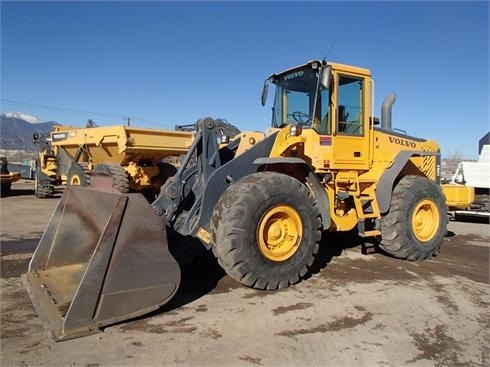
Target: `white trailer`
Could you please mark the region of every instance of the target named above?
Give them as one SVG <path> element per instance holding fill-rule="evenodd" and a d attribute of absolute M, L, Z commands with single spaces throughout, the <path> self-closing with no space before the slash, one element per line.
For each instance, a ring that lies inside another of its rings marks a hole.
<path fill-rule="evenodd" d="M 451 183 L 461 184 L 473 187 L 476 189 L 490 190 L 490 145 L 484 145 L 480 153 L 478 161 L 475 162 L 467 161 L 460 162 L 457 167 L 455 173 L 452 178 Z"/>
<path fill-rule="evenodd" d="M 464 161 L 459 163 L 451 180 L 450 184 L 455 185 L 462 185 L 474 188 L 474 199 L 470 205 L 464 209 L 449 206 L 449 211 L 450 217 L 454 219 L 458 216 L 468 216 L 485 217 L 490 218 L 490 147 L 489 136 L 488 132 L 480 141 L 480 149 L 478 161 Z"/>

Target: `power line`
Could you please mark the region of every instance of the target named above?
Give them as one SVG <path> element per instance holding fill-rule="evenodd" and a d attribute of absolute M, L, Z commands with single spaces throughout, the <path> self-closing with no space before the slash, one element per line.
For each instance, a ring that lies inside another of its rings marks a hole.
<path fill-rule="evenodd" d="M 27 106 L 52 110 L 67 112 L 74 112 L 78 113 L 91 114 L 102 116 L 122 118 L 125 118 L 126 116 L 91 111 L 81 110 L 70 108 L 61 107 L 45 105 L 26 102 L 18 101 L 7 99 L 1 98 L 2 102 L 10 104 Z"/>
<path fill-rule="evenodd" d="M 134 121 L 134 120 L 143 122 L 147 122 L 153 124 L 162 125 L 162 123 L 144 119 L 136 117 L 131 117 L 127 116 L 108 113 L 90 111 L 71 108 L 62 107 L 46 105 L 14 100 L 1 98 L 0 100 L 4 103 L 8 104 L 24 106 L 64 112 L 69 112 L 87 114 L 117 118 L 120 118 L 126 120 L 130 119 Z"/>

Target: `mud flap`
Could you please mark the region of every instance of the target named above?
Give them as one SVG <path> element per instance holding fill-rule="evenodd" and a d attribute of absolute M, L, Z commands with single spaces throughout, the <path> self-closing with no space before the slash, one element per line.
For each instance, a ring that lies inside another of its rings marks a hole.
<path fill-rule="evenodd" d="M 28 271 L 23 277 L 31 300 L 44 325 L 56 340 L 70 339 L 96 332 L 103 326 L 144 314 L 159 307 L 169 301 L 178 289 L 180 281 L 180 270 L 178 264 L 169 251 L 165 226 L 142 195 L 105 192 L 77 186 L 68 186 L 58 204 L 31 260 Z"/>

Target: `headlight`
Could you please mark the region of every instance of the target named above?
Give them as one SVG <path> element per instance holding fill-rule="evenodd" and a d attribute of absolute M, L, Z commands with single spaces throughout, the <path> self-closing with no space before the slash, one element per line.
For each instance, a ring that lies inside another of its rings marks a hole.
<path fill-rule="evenodd" d="M 300 124 L 296 125 L 291 125 L 290 128 L 290 135 L 293 136 L 300 136 L 302 132 L 302 125 Z"/>

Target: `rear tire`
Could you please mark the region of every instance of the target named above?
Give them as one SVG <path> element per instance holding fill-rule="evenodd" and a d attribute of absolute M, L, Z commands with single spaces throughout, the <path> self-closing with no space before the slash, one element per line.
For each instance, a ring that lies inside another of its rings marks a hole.
<path fill-rule="evenodd" d="M 230 277 L 249 287 L 272 290 L 286 287 L 296 283 L 310 275 L 310 269 L 318 252 L 321 235 L 321 220 L 319 211 L 311 194 L 301 182 L 285 174 L 270 172 L 261 172 L 250 175 L 231 185 L 220 198 L 214 210 L 212 222 L 213 251 L 220 264 Z"/>
<path fill-rule="evenodd" d="M 129 193 L 129 178 L 127 173 L 120 165 L 116 164 L 108 163 L 103 163 L 105 164 L 100 164 L 95 167 L 92 174 L 102 174 L 109 175 L 113 180 L 113 187 L 117 190 L 122 193 Z"/>
<path fill-rule="evenodd" d="M 0 197 L 4 197 L 9 195 L 11 191 L 11 184 L 10 182 L 8 183 L 1 184 L 1 186 Z"/>
<path fill-rule="evenodd" d="M 157 165 L 159 169 L 159 175 L 162 180 L 162 183 L 165 184 L 165 183 L 168 179 L 169 178 L 174 176 L 177 172 L 177 168 L 173 165 L 169 163 L 161 161 Z"/>
<path fill-rule="evenodd" d="M 76 163 L 74 162 L 71 166 L 68 172 L 67 177 L 67 185 L 73 186 L 77 186 L 88 187 L 90 184 L 90 176 L 87 163 Z"/>
<path fill-rule="evenodd" d="M 35 180 L 35 196 L 38 198 L 50 198 L 54 196 L 54 186 L 51 179 L 47 175 L 42 172 L 39 164 L 36 165 Z"/>
<path fill-rule="evenodd" d="M 426 259 L 437 255 L 443 242 L 447 227 L 447 208 L 441 188 L 433 181 L 425 177 L 417 176 L 404 176 L 393 190 L 390 210 L 381 220 L 382 241 L 379 245 L 381 249 L 395 257 L 410 260 Z"/>

